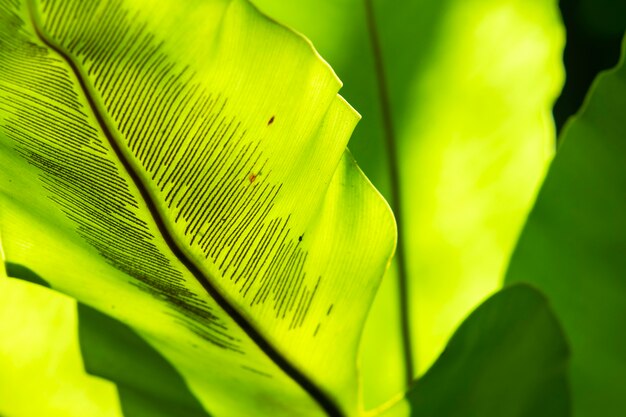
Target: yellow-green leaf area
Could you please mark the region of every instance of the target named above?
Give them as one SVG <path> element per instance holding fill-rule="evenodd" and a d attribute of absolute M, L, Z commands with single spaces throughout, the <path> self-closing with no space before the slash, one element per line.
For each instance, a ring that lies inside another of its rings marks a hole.
<path fill-rule="evenodd" d="M 422 78 L 413 83 L 414 107 L 406 113 L 416 115 L 399 135 L 408 135 L 404 141 L 400 140 L 406 217 L 405 241 L 407 246 L 411 301 L 413 337 L 419 372 L 423 372 L 434 360 L 452 331 L 467 312 L 501 284 L 506 263 L 554 151 L 555 137 L 551 108 L 564 79 L 560 61 L 563 37 L 556 4 L 547 2 L 527 2 L 474 1 L 460 3 L 449 10 L 438 34 L 439 42 L 432 54 L 432 61 Z"/>
<path fill-rule="evenodd" d="M 33 284 L 6 277 L 4 268 L 0 268 L 0 370 L 0 387 L 0 415 L 15 417 L 28 417 L 38 415 L 54 417 L 80 417 L 86 415 L 97 417 L 122 417 L 115 387 L 112 383 L 89 375 L 84 371 L 77 334 L 76 302 L 70 298 Z"/>
<path fill-rule="evenodd" d="M 359 115 L 336 93 L 342 84 L 305 39 L 263 17 L 247 1 L 213 1 L 187 3 L 115 2 L 2 2 L 0 28 L 5 47 L 0 50 L 0 158 L 2 162 L 2 229 L 7 262 L 24 265 L 49 282 L 52 287 L 130 326 L 176 368 L 210 415 L 313 415 L 357 412 L 356 352 L 365 316 L 394 246 L 394 221 L 387 206 L 344 149 Z"/>

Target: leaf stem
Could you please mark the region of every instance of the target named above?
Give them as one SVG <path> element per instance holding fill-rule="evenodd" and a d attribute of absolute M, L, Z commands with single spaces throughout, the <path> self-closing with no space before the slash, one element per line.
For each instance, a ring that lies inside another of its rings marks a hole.
<path fill-rule="evenodd" d="M 403 350 L 404 356 L 406 379 L 407 386 L 411 385 L 415 369 L 415 365 L 412 353 L 411 329 L 409 317 L 409 300 L 404 240 L 399 168 L 395 136 L 392 119 L 389 93 L 387 85 L 379 36 L 375 20 L 372 0 L 364 0 L 365 11 L 369 36 L 375 65 L 375 72 L 379 98 L 381 106 L 382 120 L 390 179 L 390 204 L 396 219 L 398 237 L 395 258 L 397 267 L 399 302 Z"/>

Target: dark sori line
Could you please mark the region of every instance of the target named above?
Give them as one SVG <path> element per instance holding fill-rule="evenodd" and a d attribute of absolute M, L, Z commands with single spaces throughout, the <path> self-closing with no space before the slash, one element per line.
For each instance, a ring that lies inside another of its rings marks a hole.
<path fill-rule="evenodd" d="M 282 185 L 270 182 L 272 170 L 265 170 L 267 161 L 259 150 L 259 141 L 252 138 L 228 110 L 227 98 L 204 91 L 194 80 L 193 70 L 175 65 L 164 51 L 164 45 L 115 0 L 89 2 L 45 0 L 41 9 L 44 22 L 41 27 L 32 22 L 40 41 L 62 57 L 61 61 L 31 40 L 16 12 L 18 4 L 0 0 L 6 23 L 0 29 L 0 39 L 13 44 L 13 48 L 2 48 L 4 63 L 12 59 L 14 78 L 3 78 L 0 87 L 11 94 L 1 96 L 1 111 L 14 116 L 0 121 L 8 136 L 16 141 L 17 149 L 30 163 L 42 169 L 45 187 L 69 218 L 76 223 L 78 233 L 112 265 L 138 280 L 135 285 L 166 301 L 185 315 L 186 326 L 222 348 L 239 351 L 237 344 L 203 300 L 186 288 L 183 277 L 157 248 L 146 224 L 137 218 L 137 203 L 111 162 L 111 148 L 141 193 L 170 249 L 226 311 L 275 363 L 311 394 L 330 415 L 341 415 L 335 404 L 280 354 L 231 306 L 179 247 L 180 242 L 168 233 L 164 222 L 173 221 L 184 234 L 190 248 L 219 266 L 222 277 L 236 282 L 242 299 L 250 298 L 250 307 L 270 301 L 278 320 L 289 319 L 289 330 L 303 327 L 322 277 L 308 278 L 305 269 L 307 254 L 286 218 L 271 214 Z M 17 119 L 35 120 L 53 120 L 44 136 L 34 122 L 18 127 Z M 71 80 L 77 80 L 90 108 L 85 112 Z M 90 126 L 90 117 L 96 117 L 107 142 Z M 167 220 L 161 217 L 155 205 L 161 200 L 168 213 Z M 128 161 L 122 148 L 130 150 L 137 162 Z M 152 196 L 148 189 L 159 190 L 160 198 Z M 18 80 L 29 79 L 28 85 L 18 85 Z M 95 166 L 88 173 L 78 167 Z M 152 185 L 143 184 L 144 178 L 152 178 Z M 94 90 L 103 107 L 92 97 Z M 44 97 L 55 104 L 44 104 Z"/>
<path fill-rule="evenodd" d="M 281 246 L 285 251 L 280 259 L 270 267 L 266 262 L 271 256 L 277 241 L 298 241 L 292 230 L 287 228 L 287 237 L 276 230 L 275 223 L 289 221 L 271 214 L 282 185 L 271 182 L 271 171 L 265 170 L 267 162 L 259 148 L 259 141 L 249 137 L 246 130 L 228 110 L 228 100 L 220 95 L 207 92 L 196 83 L 193 71 L 188 67 L 175 64 L 165 52 L 164 47 L 138 18 L 125 10 L 117 0 L 96 1 L 87 6 L 82 2 L 44 1 L 46 32 L 69 58 L 84 68 L 116 130 L 143 170 L 142 176 L 153 179 L 150 187 L 158 190 L 169 220 L 179 225 L 192 252 L 212 261 L 223 277 L 238 285 L 241 299 L 251 298 L 250 307 L 269 301 L 277 319 L 298 323 L 288 329 L 301 328 L 307 318 L 292 320 L 298 313 L 292 299 L 306 293 L 313 297 L 314 278 L 306 276 L 306 250 L 300 245 Z M 301 266 L 296 259 L 305 259 Z"/>
<path fill-rule="evenodd" d="M 194 331 L 202 337 L 220 347 L 240 352 L 239 341 L 225 331 L 225 325 L 213 312 L 206 302 L 186 288 L 181 272 L 173 268 L 169 259 L 154 245 L 154 237 L 146 224 L 137 214 L 138 204 L 111 159 L 111 153 L 101 139 L 80 102 L 65 63 L 51 55 L 47 49 L 37 45 L 25 29 L 26 25 L 16 12 L 20 6 L 17 2 L 0 0 L 0 82 L 0 129 L 6 137 L 14 141 L 16 151 L 30 163 L 41 170 L 40 178 L 51 199 L 76 225 L 78 234 L 95 248 L 107 262 L 135 279 L 134 285 L 167 302 L 182 315 L 183 324 L 190 327 L 195 322 Z"/>

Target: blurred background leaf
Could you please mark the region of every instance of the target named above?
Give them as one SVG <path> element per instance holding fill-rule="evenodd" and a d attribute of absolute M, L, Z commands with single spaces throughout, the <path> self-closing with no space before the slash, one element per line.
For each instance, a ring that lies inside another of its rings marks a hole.
<path fill-rule="evenodd" d="M 570 417 L 570 397 L 567 370 L 569 352 L 563 332 L 545 297 L 533 288 L 525 285 L 514 285 L 497 293 L 482 304 L 468 317 L 453 335 L 441 356 L 422 378 L 416 382 L 408 396 L 413 417 Z"/>
<path fill-rule="evenodd" d="M 618 68 L 600 76 L 595 83 L 581 112 L 568 123 L 563 132 L 561 145 L 513 256 L 507 277 L 508 281 L 527 281 L 539 286 L 548 296 L 564 326 L 573 351 L 571 373 L 575 417 L 614 416 L 622 415 L 626 409 L 626 387 L 622 381 L 626 370 L 626 334 L 623 327 L 626 314 L 626 187 L 626 127 L 624 116 L 626 105 L 626 69 L 623 56 Z"/>
<path fill-rule="evenodd" d="M 6 277 L 4 267 L 0 270 L 0 416 L 13 417 L 31 417 L 35 416 L 58 417 L 122 417 L 115 384 L 87 374 L 83 367 L 78 336 L 76 302 L 72 298 L 28 282 Z"/>

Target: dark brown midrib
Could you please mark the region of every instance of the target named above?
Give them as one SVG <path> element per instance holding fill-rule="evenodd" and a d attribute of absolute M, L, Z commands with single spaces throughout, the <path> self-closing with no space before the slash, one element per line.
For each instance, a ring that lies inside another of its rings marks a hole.
<path fill-rule="evenodd" d="M 402 213 L 399 168 L 396 144 L 396 140 L 391 113 L 390 97 L 387 86 L 382 53 L 375 17 L 372 0 L 364 0 L 365 13 L 375 67 L 375 73 L 381 109 L 385 143 L 390 176 L 391 199 L 390 204 L 395 216 L 397 228 L 397 243 L 395 256 L 398 276 L 399 310 L 401 321 L 402 342 L 407 386 L 412 385 L 415 368 L 411 335 L 411 328 L 409 318 L 409 298 L 407 280 L 406 258 L 404 242 L 404 225 Z"/>
<path fill-rule="evenodd" d="M 148 209 L 154 222 L 157 226 L 162 237 L 176 258 L 183 264 L 202 286 L 205 290 L 218 304 L 243 330 L 247 335 L 276 365 L 307 392 L 326 412 L 330 417 L 342 417 L 343 415 L 339 408 L 324 392 L 274 348 L 270 342 L 255 329 L 217 289 L 178 245 L 168 229 L 156 206 L 150 193 L 115 139 L 113 134 L 90 92 L 89 88 L 77 65 L 71 57 L 44 34 L 36 19 L 36 10 L 33 4 L 33 0 L 29 0 L 28 5 L 31 22 L 34 30 L 41 42 L 61 56 L 70 67 L 80 86 L 84 96 L 88 102 L 91 110 L 108 142 L 138 190 Z"/>

